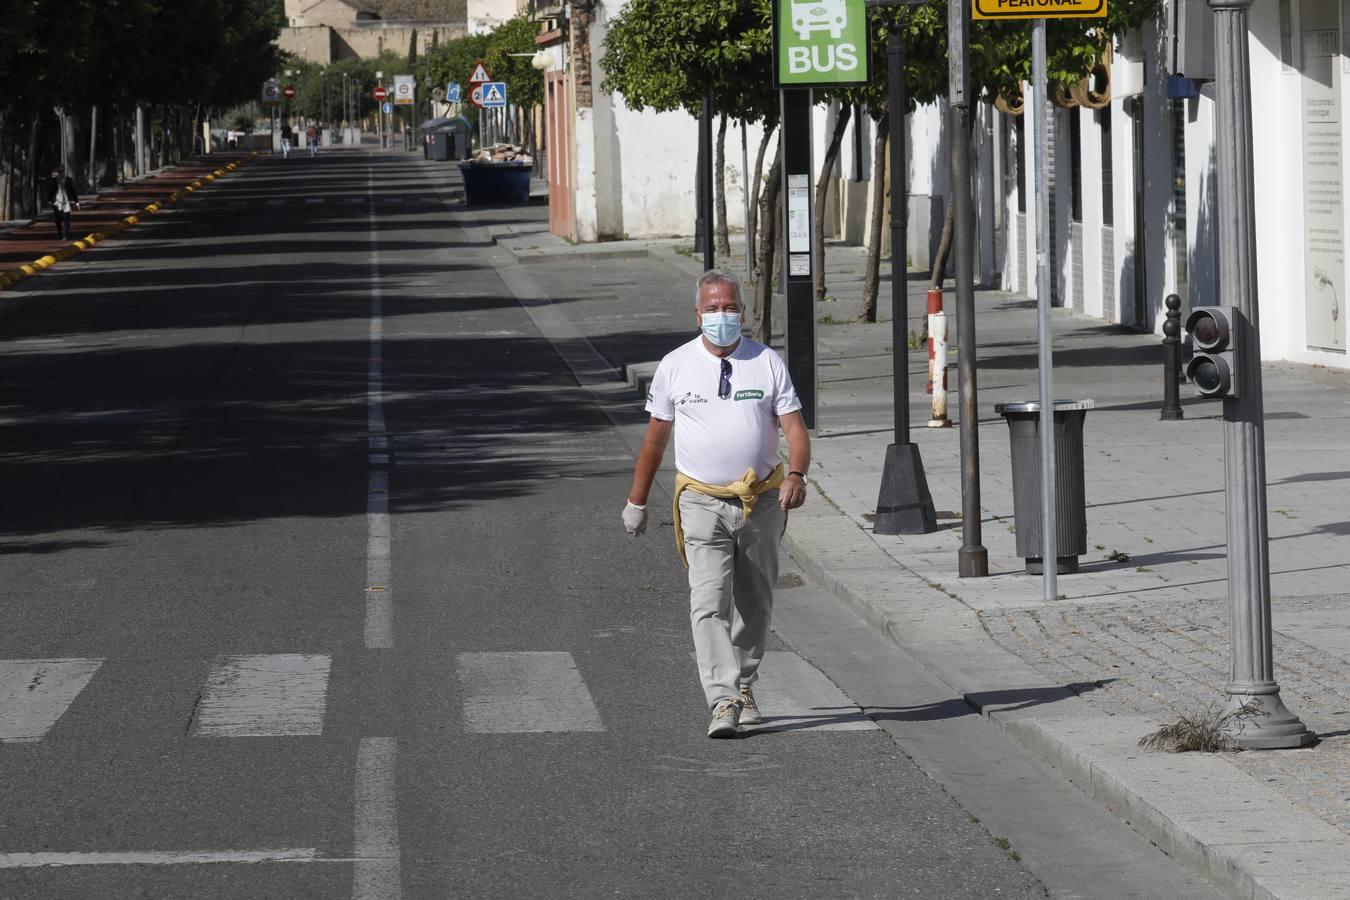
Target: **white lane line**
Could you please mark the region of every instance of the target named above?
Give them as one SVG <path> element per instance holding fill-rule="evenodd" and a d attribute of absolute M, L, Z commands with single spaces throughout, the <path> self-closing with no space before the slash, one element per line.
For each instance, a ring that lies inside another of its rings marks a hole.
<path fill-rule="evenodd" d="M 396 801 L 396 774 L 397 742 L 393 737 L 362 738 L 359 746 L 355 790 L 354 855 L 353 900 L 397 900 L 401 895 L 401 872 Z"/>
<path fill-rule="evenodd" d="M 755 730 L 795 732 L 875 730 L 878 726 L 870 719 L 824 674 L 795 653 L 788 651 L 769 651 L 760 665 L 760 676 L 752 688 L 764 722 Z"/>
<path fill-rule="evenodd" d="M 465 694 L 463 713 L 466 727 L 470 732 L 488 733 L 596 732 L 605 730 L 597 709 L 571 654 L 567 652 L 480 652 L 459 654 L 457 661 L 458 672 Z"/>
<path fill-rule="evenodd" d="M 322 733 L 331 658 L 323 655 L 276 654 L 268 655 L 227 657 L 218 661 L 210 674 L 193 719 L 192 734 L 201 737 L 244 737 L 318 735 Z"/>
<path fill-rule="evenodd" d="M 0 742 L 26 743 L 40 741 L 60 718 L 90 681 L 103 663 L 103 659 L 38 659 L 34 660 L 0 660 Z"/>
<path fill-rule="evenodd" d="M 368 463 L 370 467 L 368 494 L 368 513 L 367 582 L 365 592 L 366 619 L 364 632 L 365 646 L 370 649 L 392 649 L 394 644 L 391 536 L 389 512 L 389 442 L 384 406 L 382 290 L 376 209 L 372 168 L 368 175 L 368 214 L 370 246 L 370 305 L 368 381 L 366 394 L 369 441 Z"/>
<path fill-rule="evenodd" d="M 322 862 L 315 848 L 286 848 L 249 851 L 241 850 L 209 851 L 157 851 L 0 853 L 0 869 L 48 867 L 125 865 L 165 865 L 231 863 L 302 862 Z"/>
<path fill-rule="evenodd" d="M 391 582 L 391 526 L 388 508 L 388 468 L 371 469 L 369 476 L 367 521 L 368 527 L 365 644 L 368 649 L 388 649 L 393 647 L 393 614 Z"/>

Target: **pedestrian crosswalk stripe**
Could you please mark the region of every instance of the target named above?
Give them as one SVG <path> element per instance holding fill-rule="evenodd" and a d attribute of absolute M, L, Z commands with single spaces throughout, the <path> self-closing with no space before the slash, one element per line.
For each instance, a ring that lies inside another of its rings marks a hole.
<path fill-rule="evenodd" d="M 571 654 L 567 652 L 478 652 L 459 654 L 456 664 L 465 695 L 463 713 L 465 726 L 470 732 L 488 733 L 596 732 L 605 730 L 598 711 Z"/>
<path fill-rule="evenodd" d="M 76 852 L 0 853 L 0 869 L 77 866 L 214 864 L 219 863 L 311 862 L 321 861 L 316 848 L 286 848 L 282 849 L 209 851 L 182 851 Z"/>
<path fill-rule="evenodd" d="M 801 731 L 840 731 L 873 730 L 878 727 L 823 673 L 795 653 L 788 651 L 768 651 L 759 669 L 759 679 L 753 686 L 756 701 L 763 715 L 763 723 L 755 729 L 792 732 Z"/>
<path fill-rule="evenodd" d="M 0 742 L 35 742 L 41 740 L 67 710 L 103 664 L 103 659 L 59 659 L 0 660 Z"/>
<path fill-rule="evenodd" d="M 243 737 L 316 735 L 322 733 L 331 658 L 323 655 L 275 654 L 227 657 L 217 661 L 210 674 L 194 715 L 191 732 L 198 737 Z"/>

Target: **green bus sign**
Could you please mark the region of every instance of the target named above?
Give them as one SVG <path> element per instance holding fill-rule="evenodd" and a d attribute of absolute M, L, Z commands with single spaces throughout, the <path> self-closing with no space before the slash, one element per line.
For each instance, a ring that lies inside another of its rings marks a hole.
<path fill-rule="evenodd" d="M 864 0 L 774 0 L 775 85 L 780 88 L 836 87 L 864 85 L 870 78 L 869 23 Z"/>

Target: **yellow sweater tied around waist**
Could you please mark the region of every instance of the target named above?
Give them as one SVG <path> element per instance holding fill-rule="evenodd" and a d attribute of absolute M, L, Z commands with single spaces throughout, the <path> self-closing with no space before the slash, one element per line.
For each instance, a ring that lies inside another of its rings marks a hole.
<path fill-rule="evenodd" d="M 673 513 L 675 536 L 680 557 L 686 568 L 688 568 L 679 502 L 681 495 L 688 488 L 715 498 L 727 500 L 737 499 L 741 501 L 745 517 L 749 518 L 756 502 L 761 495 L 781 486 L 785 477 L 783 467 L 780 463 L 763 480 L 756 480 L 756 473 L 753 467 L 748 468 L 742 478 L 726 485 L 714 485 L 701 482 L 677 471 L 673 504 Z"/>

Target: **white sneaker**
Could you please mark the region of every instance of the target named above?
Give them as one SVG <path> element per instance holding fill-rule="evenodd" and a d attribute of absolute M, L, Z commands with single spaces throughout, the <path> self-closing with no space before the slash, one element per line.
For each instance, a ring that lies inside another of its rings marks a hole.
<path fill-rule="evenodd" d="M 727 738 L 734 737 L 740 733 L 739 703 L 734 700 L 722 700 L 715 708 L 708 730 L 708 738 Z"/>
<path fill-rule="evenodd" d="M 739 723 L 744 726 L 754 726 L 762 723 L 762 717 L 750 687 L 742 686 L 740 691 L 741 703 L 739 718 Z"/>

